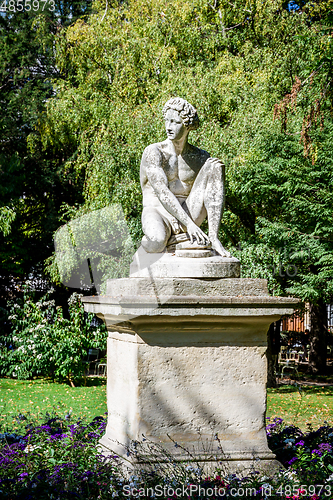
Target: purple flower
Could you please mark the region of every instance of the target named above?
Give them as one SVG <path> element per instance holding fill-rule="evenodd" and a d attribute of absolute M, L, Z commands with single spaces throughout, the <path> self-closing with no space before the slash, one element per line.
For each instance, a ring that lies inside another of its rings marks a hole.
<path fill-rule="evenodd" d="M 333 447 L 328 443 L 321 443 L 320 445 L 319 443 L 318 449 L 321 451 L 330 451 L 328 452 L 332 451 Z"/>
<path fill-rule="evenodd" d="M 297 446 L 304 446 L 305 442 L 302 440 L 296 443 L 294 444 Z"/>
<path fill-rule="evenodd" d="M 319 456 L 322 456 L 323 454 L 320 450 L 316 449 L 315 448 L 312 452 L 312 454 L 315 454 Z"/>
<path fill-rule="evenodd" d="M 296 461 L 297 461 L 297 457 L 293 457 L 289 462 L 288 460 L 288 464 L 291 465 Z"/>

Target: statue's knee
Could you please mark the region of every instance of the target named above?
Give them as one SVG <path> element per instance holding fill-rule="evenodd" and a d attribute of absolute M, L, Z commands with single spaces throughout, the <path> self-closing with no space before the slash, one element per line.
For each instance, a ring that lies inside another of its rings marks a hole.
<path fill-rule="evenodd" d="M 150 243 L 151 251 L 155 253 L 163 252 L 163 251 L 165 248 L 165 242 L 163 241 L 151 241 Z"/>
<path fill-rule="evenodd" d="M 145 250 L 149 253 L 159 253 L 164 251 L 166 245 L 164 239 L 163 241 L 159 240 L 151 240 L 145 237 L 142 240 L 142 245 Z"/>

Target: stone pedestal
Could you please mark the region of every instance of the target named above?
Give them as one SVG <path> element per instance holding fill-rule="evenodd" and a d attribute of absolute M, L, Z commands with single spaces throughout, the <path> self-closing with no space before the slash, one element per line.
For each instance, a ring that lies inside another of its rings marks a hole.
<path fill-rule="evenodd" d="M 185 256 L 178 256 L 176 248 L 174 253 L 168 252 L 148 254 L 141 246 L 135 254 L 133 261 L 130 267 L 130 277 L 147 278 L 197 278 L 206 279 L 229 278 L 238 278 L 240 275 L 240 263 L 238 259 L 231 257 L 211 256 L 197 257 L 205 252 L 201 250 L 192 259 Z M 208 253 L 211 253 L 209 249 Z"/>
<path fill-rule="evenodd" d="M 225 462 L 232 472 L 238 472 L 254 465 L 256 469 L 273 469 L 279 465 L 268 447 L 265 431 L 266 385 L 267 369 L 265 356 L 267 333 L 270 324 L 286 314 L 291 314 L 298 300 L 268 296 L 266 280 L 233 278 L 211 279 L 131 277 L 117 280 L 109 280 L 107 294 L 103 296 L 83 298 L 86 311 L 95 313 L 106 322 L 109 332 L 107 362 L 107 378 L 108 424 L 100 445 L 120 455 L 126 455 L 126 446 L 133 440 L 141 440 L 143 436 L 161 444 L 173 454 L 176 460 L 190 459 L 181 447 L 186 448 L 198 460 L 215 467 L 217 459 Z M 175 442 L 182 446 L 176 448 Z"/>

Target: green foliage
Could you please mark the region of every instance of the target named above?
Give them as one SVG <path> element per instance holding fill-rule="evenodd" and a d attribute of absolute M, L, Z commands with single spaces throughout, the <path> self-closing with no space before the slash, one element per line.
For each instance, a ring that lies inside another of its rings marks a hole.
<path fill-rule="evenodd" d="M 278 460 L 285 466 L 290 468 L 290 475 L 299 481 L 299 485 L 300 491 L 294 495 L 298 498 L 306 498 L 308 494 L 314 500 L 331 496 L 331 491 L 330 482 L 332 478 L 333 464 L 333 439 L 332 427 L 326 422 L 318 429 L 315 432 L 310 424 L 306 432 L 303 433 L 301 429 L 293 425 L 287 427 L 282 418 L 276 418 L 274 419 L 268 419 L 268 424 L 266 428 L 269 446 L 276 455 Z M 319 484 L 322 485 L 318 493 Z M 325 483 L 327 486 L 325 490 Z"/>
<path fill-rule="evenodd" d="M 108 491 L 113 485 L 117 488 L 120 479 L 116 463 L 109 464 L 105 462 L 104 458 L 97 446 L 98 439 L 103 435 L 106 425 L 105 417 L 96 417 L 90 422 L 79 420 L 72 420 L 69 413 L 63 417 L 53 411 L 44 415 L 38 420 L 20 415 L 16 418 L 20 425 L 22 434 L 6 432 L 0 434 L 1 457 L 0 472 L 0 491 L 2 498 L 18 498 L 45 499 L 52 498 L 55 494 L 59 498 L 65 499 L 78 498 L 93 499 L 103 494 L 103 498 L 109 498 Z"/>
<path fill-rule="evenodd" d="M 87 10 L 84 6 L 88 2 L 55 2 L 56 11 L 52 12 L 46 8 L 42 11 L 29 10 L 2 13 L 0 17 L 0 95 L 2 112 L 0 119 L 1 138 L 0 149 L 0 232 L 0 257 L 2 278 L 8 277 L 7 288 L 10 284 L 10 276 L 25 278 L 32 272 L 36 274 L 41 271 L 43 261 L 51 254 L 52 234 L 59 227 L 58 214 L 61 203 L 65 202 L 73 204 L 81 199 L 82 179 L 75 179 L 68 169 L 65 173 L 62 168 L 62 162 L 76 152 L 73 143 L 67 147 L 43 149 L 38 127 L 45 108 L 45 102 L 53 93 L 52 81 L 63 78 L 55 62 L 54 43 L 55 36 L 61 38 L 65 26 Z"/>
<path fill-rule="evenodd" d="M 270 133 L 263 134 L 255 141 L 253 150 L 244 161 L 236 163 L 232 166 L 233 189 L 243 205 L 253 212 L 256 219 L 255 232 L 252 238 L 252 254 L 248 253 L 249 244 L 244 242 L 244 251 L 240 254 L 243 264 L 243 271 L 257 265 L 263 265 L 274 278 L 271 288 L 300 296 L 304 300 L 315 302 L 321 297 L 328 302 L 333 295 L 333 285 L 332 281 L 333 271 L 333 240 L 332 211 L 333 201 L 332 192 L 333 184 L 331 155 L 333 127 L 329 122 L 323 131 L 316 133 L 316 138 L 321 144 L 314 165 L 309 158 L 304 158 L 302 148 L 295 137 L 286 136 L 282 134 Z M 273 253 L 275 257 L 275 262 L 268 258 Z M 260 257 L 260 247 L 265 249 Z"/>
<path fill-rule="evenodd" d="M 16 215 L 15 211 L 11 208 L 7 207 L 1 207 L 0 210 L 0 231 L 2 231 L 3 235 L 6 236 L 10 233 L 11 224 L 14 220 Z"/>
<path fill-rule="evenodd" d="M 329 477 L 333 471 L 332 454 L 330 453 L 332 450 L 332 444 L 324 443 L 317 449 L 312 449 L 299 447 L 295 455 L 296 460 L 293 465 L 294 469 L 296 467 L 302 471 L 302 479 L 311 485 L 311 480 L 315 475 L 317 482 L 325 481 L 327 477 Z"/>
<path fill-rule="evenodd" d="M 107 335 L 105 326 L 92 326 L 93 315 L 89 314 L 85 317 L 83 306 L 80 300 L 81 295 L 76 293 L 72 294 L 69 300 L 69 319 L 65 318 L 61 307 L 55 307 L 54 301 L 49 299 L 49 293 L 37 302 L 33 300 L 28 289 L 25 289 L 22 307 L 16 303 L 12 305 L 9 318 L 13 325 L 11 337 L 6 338 L 6 345 L 2 350 L 0 357 L 0 368 L 2 374 L 23 379 L 31 378 L 35 375 L 51 375 L 59 379 L 66 379 L 72 380 L 83 375 L 86 366 L 84 360 L 89 348 L 105 349 Z"/>

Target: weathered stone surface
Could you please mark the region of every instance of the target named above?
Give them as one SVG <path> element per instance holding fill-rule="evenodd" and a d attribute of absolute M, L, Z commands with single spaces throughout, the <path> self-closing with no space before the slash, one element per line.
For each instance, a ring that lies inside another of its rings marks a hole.
<path fill-rule="evenodd" d="M 230 257 L 223 257 L 219 256 L 191 258 L 185 255 L 181 256 L 166 252 L 164 253 L 147 253 L 141 246 L 135 254 L 130 269 L 130 277 L 171 278 L 238 278 L 240 275 L 240 264 L 237 258 Z M 186 252 L 186 250 L 179 250 L 179 252 Z M 194 252 L 194 250 L 188 250 L 188 252 Z"/>
<path fill-rule="evenodd" d="M 173 453 L 177 459 L 182 459 L 185 455 L 181 448 L 175 448 L 171 438 L 201 459 L 210 460 L 225 454 L 229 460 L 275 459 L 267 445 L 264 422 L 266 390 L 266 368 L 265 347 L 249 346 L 229 346 L 222 343 L 178 346 L 166 345 L 162 338 L 155 338 L 156 346 L 141 341 L 131 334 L 122 334 L 110 332 L 108 348 L 108 376 L 112 383 L 108 388 L 108 400 L 111 404 L 108 427 L 101 443 L 107 448 L 121 454 L 126 453 L 121 443 L 128 444 L 131 439 L 140 440 L 143 434 L 150 439 L 161 443 Z M 208 449 L 203 448 L 199 436 L 203 442 L 209 443 Z M 217 434 L 223 450 L 219 450 L 219 442 L 213 438 Z"/>
<path fill-rule="evenodd" d="M 131 296 L 155 297 L 162 296 L 190 296 L 194 295 L 200 297 L 231 296 L 229 297 L 246 296 L 266 296 L 270 298 L 267 287 L 267 280 L 261 279 L 241 278 L 243 279 L 236 278 L 216 279 L 208 280 L 185 278 L 156 278 L 152 279 L 144 277 L 144 278 L 129 279 L 127 278 L 107 280 L 107 297 L 121 298 Z"/>
<path fill-rule="evenodd" d="M 111 451 L 125 456 L 125 447 L 133 440 L 141 440 L 143 433 L 147 438 L 160 443 L 178 459 L 190 458 L 179 448 L 175 448 L 173 440 L 190 451 L 195 459 L 204 461 L 208 469 L 215 467 L 217 457 L 234 472 L 253 467 L 269 470 L 279 466 L 267 445 L 265 430 L 266 388 L 266 359 L 265 355 L 267 332 L 270 323 L 285 314 L 290 314 L 298 301 L 294 299 L 268 296 L 266 280 L 236 279 L 224 279 L 210 280 L 170 278 L 150 280 L 142 277 L 108 281 L 108 296 L 84 297 L 85 309 L 94 312 L 105 321 L 109 328 L 108 351 L 108 423 L 105 435 L 100 442 L 106 452 Z"/>
<path fill-rule="evenodd" d="M 205 258 L 213 256 L 211 250 L 207 249 L 204 250 L 200 249 L 176 249 L 175 253 L 176 257 L 191 258 Z"/>
<path fill-rule="evenodd" d="M 182 98 L 172 98 L 165 105 L 163 112 L 166 125 L 167 140 L 146 147 L 141 162 L 140 177 L 143 194 L 142 228 L 145 235 L 130 268 L 130 278 L 108 281 L 106 296 L 82 297 L 86 311 L 92 312 L 104 320 L 109 331 L 107 381 L 108 421 L 106 432 L 100 442 L 105 452 L 126 456 L 126 447 L 133 441 L 140 441 L 143 435 L 167 448 L 177 460 L 187 459 L 204 462 L 208 468 L 215 469 L 217 458 L 234 473 L 253 467 L 270 472 L 280 466 L 268 447 L 265 430 L 266 390 L 266 344 L 269 325 L 283 315 L 291 314 L 299 300 L 269 296 L 266 280 L 240 279 L 240 263 L 223 248 L 218 236 L 225 198 L 225 170 L 221 160 L 188 143 L 188 133 L 199 125 L 196 109 Z M 207 216 L 208 222 L 208 237 L 199 227 Z M 184 449 L 191 453 L 191 459 Z"/>

